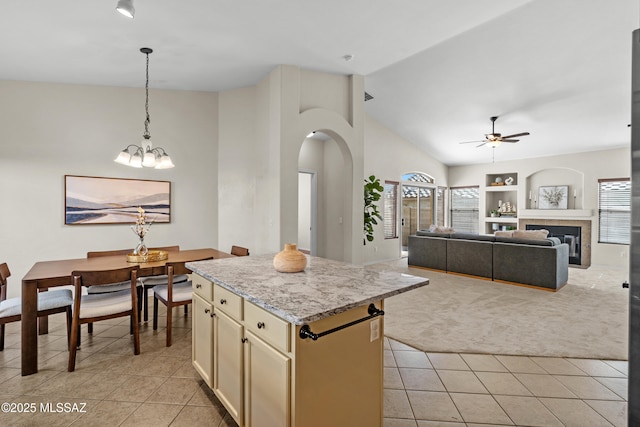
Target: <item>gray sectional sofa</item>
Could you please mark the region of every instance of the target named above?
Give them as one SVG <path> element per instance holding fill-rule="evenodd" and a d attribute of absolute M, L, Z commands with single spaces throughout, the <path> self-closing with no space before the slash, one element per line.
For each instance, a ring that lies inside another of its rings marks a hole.
<path fill-rule="evenodd" d="M 414 235 L 409 236 L 408 245 L 408 265 L 486 278 L 491 280 L 523 284 L 556 290 L 563 286 L 568 281 L 568 270 L 569 250 L 568 245 L 555 238 L 531 239 L 462 233 L 433 233 L 425 231 L 419 231 Z"/>

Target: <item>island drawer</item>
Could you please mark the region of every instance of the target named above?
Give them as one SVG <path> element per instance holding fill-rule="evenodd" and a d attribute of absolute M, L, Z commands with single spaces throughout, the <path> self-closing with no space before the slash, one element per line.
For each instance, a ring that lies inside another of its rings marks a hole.
<path fill-rule="evenodd" d="M 219 309 L 238 321 L 242 321 L 242 304 L 243 298 L 216 284 L 213 291 L 213 302 L 214 308 Z"/>
<path fill-rule="evenodd" d="M 290 334 L 290 324 L 286 321 L 249 302 L 245 300 L 244 304 L 245 326 L 253 333 L 278 349 L 284 352 L 290 352 L 289 338 Z"/>
<path fill-rule="evenodd" d="M 213 293 L 213 283 L 197 274 L 193 273 L 191 277 L 192 283 L 193 292 L 200 296 L 208 302 L 212 301 Z"/>

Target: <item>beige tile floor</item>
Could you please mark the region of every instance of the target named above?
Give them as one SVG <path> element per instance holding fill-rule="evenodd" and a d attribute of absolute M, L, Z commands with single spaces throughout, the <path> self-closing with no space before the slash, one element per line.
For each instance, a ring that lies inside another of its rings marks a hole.
<path fill-rule="evenodd" d="M 35 410 L 35 412 L 0 412 L 0 426 L 217 426 L 237 426 L 191 366 L 191 316 L 176 316 L 174 322 L 174 345 L 166 349 L 164 327 L 154 333 L 150 322 L 141 324 L 141 354 L 134 357 L 127 319 L 116 319 L 95 324 L 93 337 L 84 329 L 75 373 L 66 373 L 67 359 L 64 318 L 58 314 L 50 319 L 50 334 L 39 337 L 39 373 L 25 377 L 20 376 L 20 323 L 7 325 L 5 350 L 0 353 L 0 403 L 14 404 L 12 409 Z M 425 353 L 385 337 L 385 427 L 408 427 L 508 425 L 531 426 L 626 426 L 627 362 L 614 361 L 463 354 Z M 45 409 L 56 409 L 61 403 L 60 413 Z M 164 324 L 166 317 L 160 317 L 160 325 Z"/>
<path fill-rule="evenodd" d="M 627 361 L 617 361 L 563 358 L 422 352 L 399 342 L 385 338 L 385 366 L 384 371 L 385 427 L 400 427 L 515 426 L 627 426 Z"/>

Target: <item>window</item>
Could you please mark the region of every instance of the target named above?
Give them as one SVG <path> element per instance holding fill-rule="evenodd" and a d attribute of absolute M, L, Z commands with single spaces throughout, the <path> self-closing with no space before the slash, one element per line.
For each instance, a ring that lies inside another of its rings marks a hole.
<path fill-rule="evenodd" d="M 392 181 L 385 181 L 384 188 L 384 209 L 383 213 L 384 223 L 384 235 L 385 239 L 396 238 L 398 237 L 398 229 L 397 200 L 399 183 Z"/>
<path fill-rule="evenodd" d="M 605 179 L 599 180 L 598 214 L 599 218 L 599 242 L 603 243 L 626 244 L 630 244 L 631 218 L 631 182 L 627 177 L 622 179 Z"/>
<path fill-rule="evenodd" d="M 479 186 L 472 187 L 453 187 L 450 189 L 451 199 L 450 210 L 451 226 L 455 231 L 462 232 L 478 233 L 479 225 Z"/>

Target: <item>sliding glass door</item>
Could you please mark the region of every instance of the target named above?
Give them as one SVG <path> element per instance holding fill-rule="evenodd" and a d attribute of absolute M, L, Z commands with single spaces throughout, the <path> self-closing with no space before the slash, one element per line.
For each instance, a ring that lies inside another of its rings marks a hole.
<path fill-rule="evenodd" d="M 408 235 L 415 234 L 418 229 L 428 229 L 430 225 L 435 223 L 434 188 L 402 184 L 402 250 L 407 251 Z"/>

